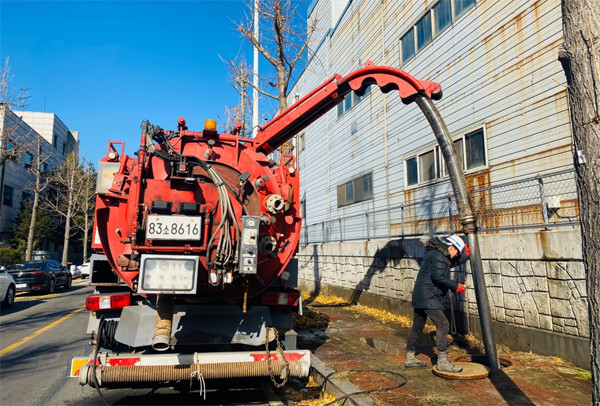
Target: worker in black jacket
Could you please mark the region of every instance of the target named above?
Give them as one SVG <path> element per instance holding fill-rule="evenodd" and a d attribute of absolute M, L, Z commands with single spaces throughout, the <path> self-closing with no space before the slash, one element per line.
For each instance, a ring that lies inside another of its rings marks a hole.
<path fill-rule="evenodd" d="M 456 373 L 462 371 L 462 368 L 451 363 L 447 357 L 447 336 L 449 329 L 449 322 L 444 313 L 442 299 L 449 290 L 460 293 L 466 290 L 463 284 L 453 281 L 450 277 L 450 268 L 460 265 L 469 259 L 470 249 L 458 235 L 450 235 L 442 240 L 435 238 L 429 239 L 426 244 L 426 250 L 414 287 L 412 299 L 412 305 L 414 309 L 414 317 L 413 324 L 407 338 L 407 353 L 405 367 L 425 367 L 427 363 L 415 358 L 415 345 L 418 337 L 425 326 L 427 317 L 433 321 L 436 327 L 436 345 L 438 352 L 437 370 Z"/>

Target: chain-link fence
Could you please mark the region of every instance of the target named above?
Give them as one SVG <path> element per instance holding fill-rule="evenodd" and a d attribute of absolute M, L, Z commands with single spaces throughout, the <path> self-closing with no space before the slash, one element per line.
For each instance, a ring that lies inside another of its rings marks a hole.
<path fill-rule="evenodd" d="M 483 233 L 503 230 L 516 231 L 526 228 L 547 228 L 579 224 L 579 209 L 574 170 L 570 169 L 549 174 L 474 190 L 470 192 L 471 203 L 477 217 L 479 231 Z M 461 229 L 454 194 L 445 197 L 392 207 L 388 210 L 368 211 L 360 214 L 304 225 L 302 230 L 301 243 L 306 244 L 340 241 L 363 240 L 445 234 Z"/>

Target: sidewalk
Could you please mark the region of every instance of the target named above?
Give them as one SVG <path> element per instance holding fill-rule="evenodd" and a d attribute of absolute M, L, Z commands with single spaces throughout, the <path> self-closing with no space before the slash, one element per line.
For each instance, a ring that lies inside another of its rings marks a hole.
<path fill-rule="evenodd" d="M 591 381 L 584 371 L 558 359 L 499 349 L 501 364 L 512 363 L 482 379 L 470 380 L 445 379 L 433 374 L 431 364 L 424 368 L 404 368 L 406 338 L 409 328 L 402 327 L 400 323 L 364 314 L 360 306 L 325 304 L 315 301 L 308 306 L 330 320 L 327 327 L 315 327 L 299 330 L 298 343 L 300 348 L 310 349 L 317 358 L 313 363 L 313 378 L 320 384 L 327 375 L 337 372 L 326 381 L 326 391 L 338 399 L 348 393 L 380 389 L 402 385 L 396 389 L 355 396 L 335 404 L 358 405 L 591 405 Z M 435 346 L 434 335 L 422 333 L 417 345 L 418 358 L 428 362 L 435 361 Z M 463 356 L 462 361 L 476 360 L 469 356 L 467 350 L 451 344 L 448 351 L 450 360 Z M 346 372 L 349 370 L 370 370 L 366 371 Z"/>

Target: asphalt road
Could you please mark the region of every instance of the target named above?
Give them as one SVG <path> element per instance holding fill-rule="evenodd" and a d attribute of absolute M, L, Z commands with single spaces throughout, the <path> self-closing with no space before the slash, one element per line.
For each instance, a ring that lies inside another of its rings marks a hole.
<path fill-rule="evenodd" d="M 85 297 L 93 290 L 82 281 L 77 279 L 70 290 L 59 289 L 54 295 L 19 294 L 13 307 L 3 310 L 0 319 L 0 382 L 2 389 L 0 396 L 0 404 L 19 405 L 82 404 L 79 397 L 81 392 L 76 381 L 71 380 L 66 377 L 68 361 L 73 356 L 81 356 L 85 354 L 87 342 L 85 335 L 88 314 L 83 306 Z"/>
<path fill-rule="evenodd" d="M 106 404 L 94 388 L 87 386 L 81 387 L 76 378 L 67 378 L 70 358 L 87 355 L 90 351 L 85 333 L 89 313 L 84 309 L 85 297 L 94 290 L 87 284 L 88 280 L 76 280 L 70 290 L 59 289 L 54 295 L 43 295 L 19 294 L 13 308 L 2 309 L 0 320 L 0 405 L 20 406 L 43 405 L 102 405 Z M 271 390 L 269 383 L 264 380 L 237 380 L 233 386 L 231 381 L 225 382 L 214 381 L 210 383 L 206 401 L 200 399 L 198 390 L 184 393 L 164 388 L 153 391 L 149 389 L 121 389 L 101 390 L 108 404 L 171 405 L 181 404 L 226 405 L 274 405 L 281 404 Z"/>

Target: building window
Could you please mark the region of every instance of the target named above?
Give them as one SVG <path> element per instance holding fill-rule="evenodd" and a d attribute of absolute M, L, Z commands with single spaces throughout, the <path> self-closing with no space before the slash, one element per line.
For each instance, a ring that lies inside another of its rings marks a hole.
<path fill-rule="evenodd" d="M 344 186 L 345 190 L 345 204 L 350 204 L 354 203 L 354 182 L 352 181 L 348 181 L 350 182 L 346 182 Z"/>
<path fill-rule="evenodd" d="M 439 146 L 428 150 L 415 156 L 405 160 L 406 180 L 406 185 L 410 186 L 427 183 L 438 179 L 442 177 L 440 161 L 441 160 Z"/>
<path fill-rule="evenodd" d="M 339 118 L 354 107 L 370 93 L 370 86 L 365 89 L 363 96 L 358 96 L 354 91 L 346 95 L 344 101 L 338 104 L 337 109 L 337 117 Z"/>
<path fill-rule="evenodd" d="M 425 47 L 431 40 L 433 35 L 432 30 L 431 17 L 431 13 L 429 12 L 419 20 L 416 25 L 417 41 L 417 51 L 419 51 Z"/>
<path fill-rule="evenodd" d="M 433 5 L 432 9 L 427 9 L 420 19 L 414 25 L 410 26 L 404 35 L 400 38 L 400 47 L 401 65 L 405 64 L 438 35 L 464 13 L 476 4 L 476 0 L 439 0 Z"/>
<path fill-rule="evenodd" d="M 407 186 L 410 186 L 418 184 L 418 171 L 417 160 L 416 156 L 406 160 L 405 162 L 406 168 L 406 172 Z"/>
<path fill-rule="evenodd" d="M 420 155 L 419 156 L 419 172 L 421 176 L 421 182 L 427 182 L 435 179 L 439 177 L 439 175 L 436 170 L 436 165 L 435 163 L 436 159 L 435 154 L 436 150 L 432 150 Z"/>
<path fill-rule="evenodd" d="M 57 132 L 53 132 L 52 137 L 52 144 L 55 148 L 57 145 L 57 141 L 58 137 L 56 133 Z"/>
<path fill-rule="evenodd" d="M 454 18 L 458 18 L 460 16 L 471 7 L 475 5 L 476 1 L 474 0 L 454 0 Z"/>
<path fill-rule="evenodd" d="M 4 185 L 3 192 L 2 204 L 6 206 L 12 206 L 13 194 L 14 189 L 12 187 Z"/>
<path fill-rule="evenodd" d="M 32 154 L 28 152 L 26 154 L 25 152 L 24 158 L 25 168 L 29 169 L 30 168 L 32 167 L 34 158 Z"/>
<path fill-rule="evenodd" d="M 465 145 L 466 169 L 468 170 L 486 165 L 486 159 L 483 130 L 481 129 L 472 133 L 465 135 Z"/>
<path fill-rule="evenodd" d="M 434 21 L 435 35 L 439 34 L 449 26 L 452 22 L 452 9 L 451 0 L 441 0 L 433 7 L 434 17 Z"/>
<path fill-rule="evenodd" d="M 338 207 L 341 207 L 373 198 L 372 172 L 357 177 L 342 184 L 337 187 L 337 199 Z"/>
<path fill-rule="evenodd" d="M 429 183 L 443 178 L 448 175 L 443 157 L 440 150 L 439 146 L 435 146 L 416 155 L 405 159 L 405 181 L 407 187 Z M 463 135 L 453 141 L 457 156 L 458 161 L 464 171 L 468 171 L 477 170 L 487 165 L 487 157 L 484 133 L 483 128 Z"/>
<path fill-rule="evenodd" d="M 412 28 L 401 38 L 402 58 L 402 63 L 404 63 L 411 59 L 415 54 L 415 48 L 414 29 Z"/>
<path fill-rule="evenodd" d="M 9 160 L 14 160 L 16 156 L 16 152 L 15 147 L 12 141 L 7 139 L 6 144 L 6 159 Z"/>

